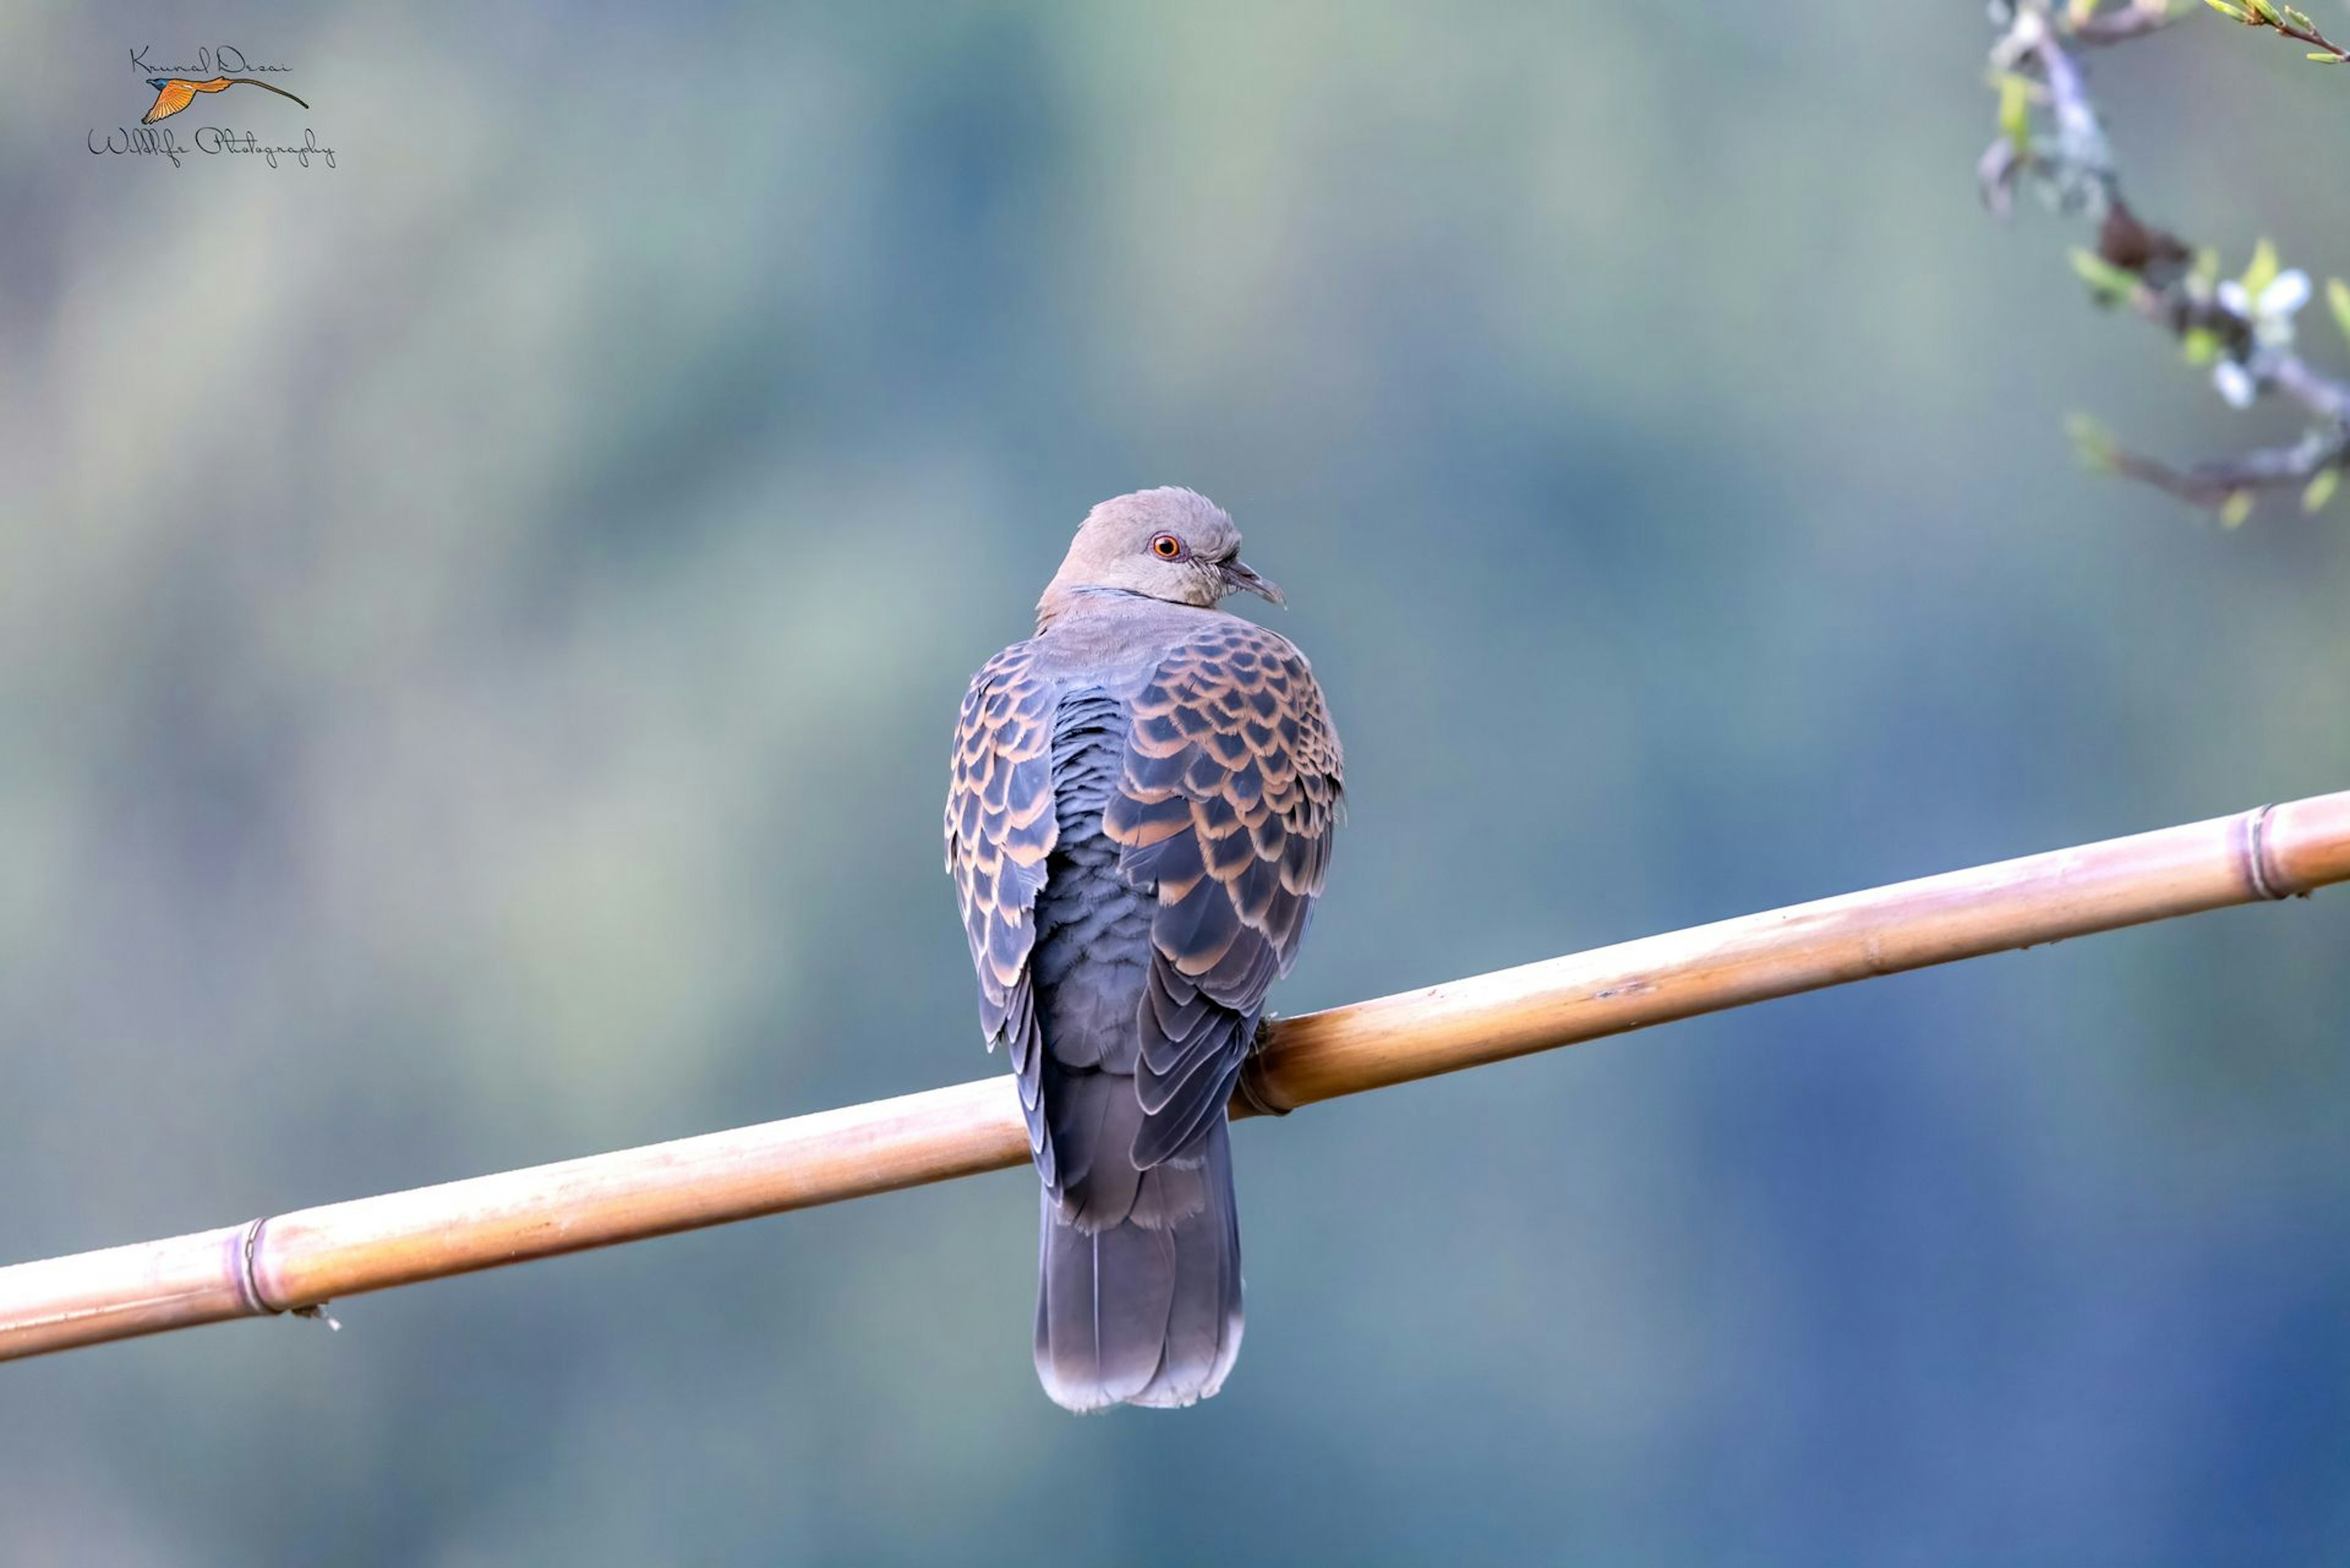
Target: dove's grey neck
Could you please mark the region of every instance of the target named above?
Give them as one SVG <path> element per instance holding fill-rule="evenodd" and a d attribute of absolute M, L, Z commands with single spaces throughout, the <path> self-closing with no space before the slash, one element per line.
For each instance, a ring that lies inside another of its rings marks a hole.
<path fill-rule="evenodd" d="M 1222 610 L 1177 604 L 1123 590 L 1087 587 L 1051 597 L 1040 607 L 1039 628 L 1035 639 L 1038 670 L 1055 676 L 1083 673 L 1087 682 L 1124 695 L 1139 689 L 1165 658 L 1166 649 L 1206 623 L 1237 621 Z"/>
<path fill-rule="evenodd" d="M 1057 576 L 1045 591 L 1036 606 L 1036 629 L 1040 634 L 1066 618 L 1123 608 L 1131 606 L 1163 605 L 1167 603 L 1128 589 L 1089 584 L 1065 584 Z"/>

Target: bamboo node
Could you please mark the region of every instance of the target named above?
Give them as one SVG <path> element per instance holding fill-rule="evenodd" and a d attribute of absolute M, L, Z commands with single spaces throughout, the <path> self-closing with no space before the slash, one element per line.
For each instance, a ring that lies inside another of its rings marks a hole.
<path fill-rule="evenodd" d="M 2245 854 L 2244 857 L 2248 881 L 2256 896 L 2263 900 L 2281 900 L 2291 896 L 2291 888 L 2282 885 L 2282 878 L 2272 876 L 2269 859 L 2267 827 L 2270 815 L 2275 808 L 2273 802 L 2248 813 Z"/>
<path fill-rule="evenodd" d="M 242 1297 L 251 1315 L 279 1315 L 285 1309 L 271 1304 L 260 1290 L 256 1272 L 256 1256 L 268 1216 L 254 1219 L 244 1229 L 237 1250 L 237 1281 Z"/>

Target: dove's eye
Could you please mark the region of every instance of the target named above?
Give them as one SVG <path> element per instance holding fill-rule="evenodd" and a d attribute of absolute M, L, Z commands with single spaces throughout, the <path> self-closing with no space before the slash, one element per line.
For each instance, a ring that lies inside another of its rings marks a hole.
<path fill-rule="evenodd" d="M 1155 535 L 1150 542 L 1150 548 L 1155 555 L 1163 559 L 1173 560 L 1180 559 L 1186 553 L 1184 544 L 1172 534 L 1161 533 Z"/>

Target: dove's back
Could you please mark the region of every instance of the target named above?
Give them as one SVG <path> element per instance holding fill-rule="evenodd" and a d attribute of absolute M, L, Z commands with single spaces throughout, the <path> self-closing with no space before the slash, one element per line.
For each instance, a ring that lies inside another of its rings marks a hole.
<path fill-rule="evenodd" d="M 1137 1086 L 1141 1011 L 1146 1003 L 1157 896 L 1119 873 L 1120 848 L 1102 829 L 1114 782 L 1122 764 L 1131 707 L 1101 688 L 1078 688 L 1062 698 L 1053 744 L 1059 838 L 1037 903 L 1031 969 L 1043 1038 L 1040 1088 L 1058 1177 L 1043 1193 L 1035 1352 L 1040 1379 L 1059 1404 L 1084 1410 L 1119 1402 L 1184 1405 L 1216 1391 L 1237 1352 L 1242 1334 L 1239 1247 L 1228 1139 L 1222 1116 L 1168 1160 L 1140 1170 L 1132 1156 L 1145 1119 Z"/>
<path fill-rule="evenodd" d="M 967 694 L 947 815 L 949 850 L 981 979 L 983 1023 L 1010 1048 L 1044 1189 L 1035 1354 L 1041 1380 L 1058 1403 L 1081 1411 L 1120 1402 L 1181 1406 L 1215 1393 L 1232 1363 L 1242 1336 L 1240 1253 L 1225 1106 L 1254 1037 L 1268 985 L 1293 960 L 1321 878 L 1338 788 L 1338 753 L 1306 661 L 1277 634 L 1222 612 L 1117 594 L 1095 597 L 983 668 Z"/>

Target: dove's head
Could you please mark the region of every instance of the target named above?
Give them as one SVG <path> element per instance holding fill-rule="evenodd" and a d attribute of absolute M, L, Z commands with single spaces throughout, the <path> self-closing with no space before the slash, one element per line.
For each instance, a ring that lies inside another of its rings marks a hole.
<path fill-rule="evenodd" d="M 1038 608 L 1047 620 L 1067 596 L 1089 589 L 1126 593 L 1207 608 L 1234 592 L 1253 592 L 1277 605 L 1284 603 L 1281 591 L 1239 559 L 1241 535 L 1225 512 L 1200 493 L 1180 487 L 1164 487 L 1124 495 L 1096 505 L 1087 517 Z"/>

